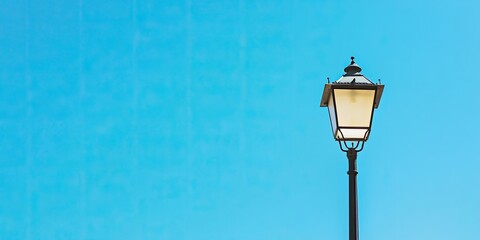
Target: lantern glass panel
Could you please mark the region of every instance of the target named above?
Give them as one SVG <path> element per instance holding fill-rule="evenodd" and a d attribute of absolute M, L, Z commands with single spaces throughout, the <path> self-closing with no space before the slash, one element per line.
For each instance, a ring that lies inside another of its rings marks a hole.
<path fill-rule="evenodd" d="M 347 139 L 354 140 L 367 140 L 369 134 L 366 134 L 368 130 L 367 128 L 363 129 L 350 129 L 340 128 L 339 131 L 337 131 L 335 138 L 338 140 L 343 140 Z"/>
<path fill-rule="evenodd" d="M 340 128 L 345 127 L 362 127 L 369 128 L 370 126 L 372 114 L 375 95 L 375 90 L 355 89 L 334 89 L 334 94 L 336 110 L 336 117 L 338 121 L 338 125 Z M 347 135 L 354 134 L 361 134 L 361 131 L 350 131 L 344 132 L 342 129 L 342 132 L 347 139 Z M 329 102 L 329 110 L 330 108 L 330 101 Z M 363 136 L 365 133 L 363 131 Z"/>
<path fill-rule="evenodd" d="M 336 118 L 335 107 L 333 99 L 333 94 L 330 94 L 330 96 L 328 102 L 328 108 L 331 124 L 334 135 L 337 129 L 337 122 Z"/>

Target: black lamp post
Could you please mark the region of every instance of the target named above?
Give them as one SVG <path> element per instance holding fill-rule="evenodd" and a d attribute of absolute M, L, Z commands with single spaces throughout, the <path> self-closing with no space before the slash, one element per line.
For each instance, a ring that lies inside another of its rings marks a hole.
<path fill-rule="evenodd" d="M 348 172 L 349 178 L 349 240 L 358 240 L 358 219 L 357 182 L 356 178 L 357 174 L 356 163 L 357 153 L 363 149 L 364 143 L 368 140 L 371 130 L 374 109 L 378 108 L 384 85 L 373 83 L 360 73 L 361 69 L 355 62 L 353 57 L 351 57 L 351 63 L 344 69 L 345 73 L 340 79 L 332 83 L 325 84 L 322 98 L 320 104 L 321 107 L 328 107 L 334 139 L 339 142 L 340 148 L 342 151 L 347 153 L 347 157 L 349 161 L 349 168 Z"/>

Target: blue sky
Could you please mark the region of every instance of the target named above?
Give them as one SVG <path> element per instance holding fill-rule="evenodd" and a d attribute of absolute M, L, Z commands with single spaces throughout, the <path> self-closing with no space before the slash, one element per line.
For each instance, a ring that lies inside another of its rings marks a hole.
<path fill-rule="evenodd" d="M 347 161 L 331 134 L 327 110 L 318 106 L 326 78 L 337 79 L 353 54 L 367 77 L 373 80 L 380 78 L 386 86 L 379 109 L 375 113 L 371 137 L 358 157 L 360 239 L 476 239 L 480 233 L 480 182 L 478 154 L 480 112 L 476 77 L 480 61 L 480 2 L 463 0 L 455 1 L 181 1 L 5 0 L 0 2 L 0 239 L 148 239 L 183 240 L 348 239 L 348 194 Z"/>

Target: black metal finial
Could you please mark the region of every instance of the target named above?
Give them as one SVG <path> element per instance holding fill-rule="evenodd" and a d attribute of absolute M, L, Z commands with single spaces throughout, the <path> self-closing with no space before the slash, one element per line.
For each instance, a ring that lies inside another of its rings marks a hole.
<path fill-rule="evenodd" d="M 361 68 L 355 63 L 354 58 L 355 60 L 354 56 L 351 56 L 351 61 L 350 65 L 347 66 L 344 70 L 347 76 L 348 75 L 359 75 L 361 71 Z"/>
<path fill-rule="evenodd" d="M 331 78 L 327 77 L 327 83 L 330 83 L 330 79 Z"/>

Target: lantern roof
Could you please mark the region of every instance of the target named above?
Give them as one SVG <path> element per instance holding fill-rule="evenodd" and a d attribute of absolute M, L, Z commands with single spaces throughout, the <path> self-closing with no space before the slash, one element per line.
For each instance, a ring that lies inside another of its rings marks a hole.
<path fill-rule="evenodd" d="M 345 73 L 341 78 L 334 82 L 334 84 L 369 84 L 374 85 L 374 83 L 372 82 L 360 73 L 362 69 L 361 68 L 354 60 L 355 59 L 352 55 L 350 65 L 349 65 L 344 69 Z"/>

